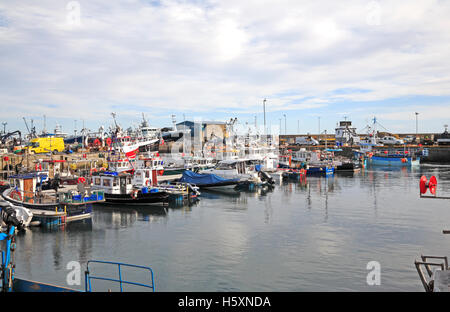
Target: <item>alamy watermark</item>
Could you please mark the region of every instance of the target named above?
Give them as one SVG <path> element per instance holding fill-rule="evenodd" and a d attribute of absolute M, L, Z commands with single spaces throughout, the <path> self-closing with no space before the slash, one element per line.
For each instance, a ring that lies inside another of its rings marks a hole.
<path fill-rule="evenodd" d="M 377 261 L 371 261 L 367 263 L 366 269 L 371 271 L 367 274 L 366 281 L 369 286 L 377 286 L 381 285 L 381 266 L 379 262 Z"/>
<path fill-rule="evenodd" d="M 69 271 L 66 277 L 66 281 L 67 285 L 72 286 L 77 285 L 77 286 L 81 285 L 81 266 L 79 262 L 77 261 L 71 261 L 67 263 L 66 268 Z"/>

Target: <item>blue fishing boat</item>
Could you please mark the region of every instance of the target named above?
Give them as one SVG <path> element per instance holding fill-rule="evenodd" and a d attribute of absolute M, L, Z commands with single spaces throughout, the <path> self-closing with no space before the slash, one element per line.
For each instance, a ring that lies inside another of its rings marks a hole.
<path fill-rule="evenodd" d="M 311 166 L 307 168 L 306 175 L 309 176 L 326 176 L 333 175 L 334 173 L 334 167 L 326 166 Z"/>
<path fill-rule="evenodd" d="M 393 166 L 413 166 L 420 165 L 420 158 L 416 158 L 412 156 L 406 155 L 402 153 L 403 154 L 394 154 L 378 155 L 374 155 L 368 158 L 368 162 L 370 165 Z"/>

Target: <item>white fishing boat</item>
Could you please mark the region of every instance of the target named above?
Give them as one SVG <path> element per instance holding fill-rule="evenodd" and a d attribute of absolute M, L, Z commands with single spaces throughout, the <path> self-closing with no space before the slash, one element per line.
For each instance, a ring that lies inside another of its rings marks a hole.
<path fill-rule="evenodd" d="M 351 144 L 349 145 L 357 144 L 360 142 L 360 138 L 357 134 L 356 132 L 356 128 L 352 126 L 352 122 L 347 120 L 346 117 L 344 121 L 340 121 L 338 126 L 335 129 L 335 138 L 336 144 L 337 146 L 341 146 L 345 144 Z"/>
<path fill-rule="evenodd" d="M 9 202 L 4 200 L 0 200 L 0 205 L 1 209 L 3 209 L 9 207 L 13 208 L 15 210 L 17 219 L 22 222 L 23 226 L 28 227 L 30 224 L 32 220 L 33 216 L 33 214 L 30 209 L 23 207 L 15 205 Z"/>

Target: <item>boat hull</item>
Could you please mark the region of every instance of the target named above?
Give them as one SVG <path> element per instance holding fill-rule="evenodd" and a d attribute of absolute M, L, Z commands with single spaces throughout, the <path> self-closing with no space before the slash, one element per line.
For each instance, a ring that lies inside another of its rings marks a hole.
<path fill-rule="evenodd" d="M 165 168 L 163 174 L 163 176 L 167 176 L 174 175 L 183 174 L 183 172 L 187 169 L 183 168 Z"/>
<path fill-rule="evenodd" d="M 88 217 L 92 211 L 92 203 L 89 202 L 85 203 L 69 203 L 65 204 L 59 203 L 53 203 L 25 202 L 21 201 L 11 198 L 8 194 L 9 190 L 5 190 L 2 195 L 4 199 L 13 204 L 19 206 L 30 209 L 33 213 L 33 210 L 42 210 L 54 212 L 57 211 L 65 211 L 67 217 L 79 217 L 84 216 Z"/>
<path fill-rule="evenodd" d="M 369 164 L 373 165 L 388 166 L 412 166 L 421 164 L 419 159 L 414 160 L 410 157 L 393 157 L 385 156 L 387 157 L 379 156 L 372 156 L 369 160 Z"/>
<path fill-rule="evenodd" d="M 334 168 L 324 167 L 311 167 L 307 169 L 306 174 L 308 176 L 324 176 L 333 175 L 334 173 Z"/>
<path fill-rule="evenodd" d="M 169 194 L 166 192 L 162 192 L 148 193 L 144 194 L 140 190 L 135 197 L 130 194 L 111 194 L 105 193 L 105 203 L 112 204 L 135 205 L 151 204 L 160 203 L 167 203 L 169 200 Z"/>

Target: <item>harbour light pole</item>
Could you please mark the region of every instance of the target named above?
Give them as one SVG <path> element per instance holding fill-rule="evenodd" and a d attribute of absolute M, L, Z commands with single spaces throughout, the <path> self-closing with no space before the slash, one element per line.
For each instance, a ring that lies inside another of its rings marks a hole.
<path fill-rule="evenodd" d="M 279 133 L 280 132 L 281 135 L 282 131 L 282 127 L 281 120 L 283 119 L 279 118 L 280 126 L 279 125 L 280 129 Z"/>
<path fill-rule="evenodd" d="M 286 118 L 286 114 L 283 114 L 285 119 L 285 136 L 287 133 L 287 126 L 286 123 L 287 125 Z"/>
<path fill-rule="evenodd" d="M 7 122 L 2 122 L 3 128 L 3 134 L 6 134 L 6 128 Z"/>
<path fill-rule="evenodd" d="M 415 112 L 416 118 L 416 138 L 417 140 L 418 132 L 418 117 L 419 113 L 417 112 Z"/>
<path fill-rule="evenodd" d="M 263 104 L 264 120 L 264 134 L 266 134 L 266 99 L 263 100 Z"/>

